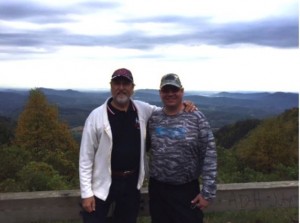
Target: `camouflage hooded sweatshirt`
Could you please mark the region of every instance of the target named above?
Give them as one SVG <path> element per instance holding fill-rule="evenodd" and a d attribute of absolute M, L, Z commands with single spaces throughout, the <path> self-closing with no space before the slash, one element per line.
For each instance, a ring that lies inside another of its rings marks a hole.
<path fill-rule="evenodd" d="M 175 185 L 182 184 L 192 181 L 201 177 L 202 188 L 201 193 L 205 199 L 213 199 L 216 194 L 217 155 L 215 142 L 213 134 L 209 124 L 205 116 L 200 111 L 188 112 L 182 112 L 176 115 L 171 116 L 167 115 L 162 110 L 153 113 L 148 123 L 148 149 L 150 149 L 150 177 L 162 182 Z"/>

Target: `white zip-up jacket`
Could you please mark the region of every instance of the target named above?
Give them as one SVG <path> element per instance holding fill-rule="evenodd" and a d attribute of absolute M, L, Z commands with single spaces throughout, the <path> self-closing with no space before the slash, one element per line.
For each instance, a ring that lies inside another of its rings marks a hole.
<path fill-rule="evenodd" d="M 103 200 L 107 198 L 112 180 L 111 179 L 111 164 L 112 142 L 112 133 L 107 112 L 107 103 L 109 99 L 107 99 L 105 103 L 92 111 L 86 120 L 82 135 L 80 150 L 79 167 L 81 197 L 84 198 L 95 196 Z M 138 190 L 142 187 L 145 175 L 145 156 L 146 156 L 145 152 L 146 130 L 147 122 L 154 110 L 158 109 L 158 107 L 149 104 L 141 101 L 133 100 L 132 101 L 137 109 L 140 126 L 141 142 L 139 177 L 137 185 Z"/>

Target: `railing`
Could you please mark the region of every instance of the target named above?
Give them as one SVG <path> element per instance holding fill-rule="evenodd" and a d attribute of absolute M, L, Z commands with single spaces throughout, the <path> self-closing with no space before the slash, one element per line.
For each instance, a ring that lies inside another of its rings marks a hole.
<path fill-rule="evenodd" d="M 66 191 L 54 191 L 32 192 L 8 193 L 0 193 L 0 223 L 15 223 L 44 222 L 70 220 L 80 220 L 80 195 L 78 190 L 68 190 Z M 230 184 L 219 184 L 218 187 L 217 197 L 205 212 L 237 211 L 242 210 L 251 210 L 267 208 L 286 208 L 299 207 L 299 186 L 298 181 L 281 181 L 279 182 L 242 183 Z M 142 188 L 142 198 L 140 216 L 148 216 L 148 193 L 146 188 Z"/>

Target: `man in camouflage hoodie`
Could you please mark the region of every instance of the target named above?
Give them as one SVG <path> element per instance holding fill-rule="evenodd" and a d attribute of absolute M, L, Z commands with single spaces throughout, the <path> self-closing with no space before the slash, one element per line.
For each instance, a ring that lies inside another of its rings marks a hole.
<path fill-rule="evenodd" d="M 202 210 L 208 206 L 211 200 L 215 198 L 216 192 L 217 156 L 215 143 L 213 134 L 209 124 L 202 112 L 198 110 L 191 112 L 184 112 L 184 105 L 182 102 L 184 91 L 179 78 L 176 74 L 168 74 L 162 77 L 159 91 L 161 99 L 164 105 L 163 110 L 154 112 L 148 122 L 148 127 L 147 146 L 150 154 L 149 204 L 152 223 L 199 223 L 203 222 L 203 214 Z M 200 191 L 199 179 L 201 175 L 202 190 Z"/>

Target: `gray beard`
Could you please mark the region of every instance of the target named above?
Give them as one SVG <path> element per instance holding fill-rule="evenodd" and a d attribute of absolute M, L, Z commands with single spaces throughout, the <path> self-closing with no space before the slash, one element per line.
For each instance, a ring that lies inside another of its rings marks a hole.
<path fill-rule="evenodd" d="M 118 95 L 115 99 L 115 100 L 118 104 L 123 105 L 127 104 L 130 99 L 130 98 L 126 96 L 124 97 L 118 97 Z"/>

